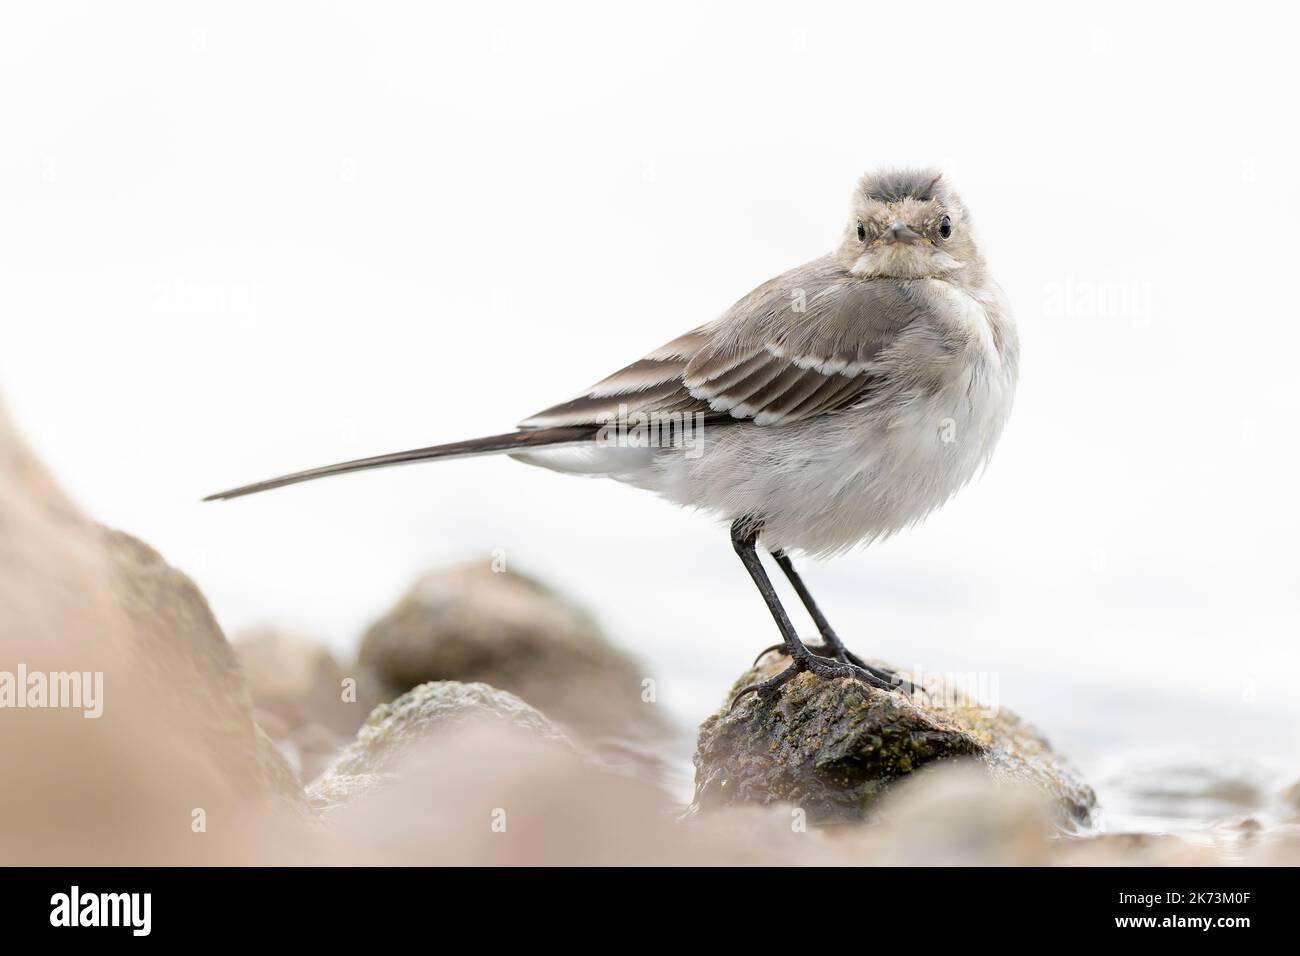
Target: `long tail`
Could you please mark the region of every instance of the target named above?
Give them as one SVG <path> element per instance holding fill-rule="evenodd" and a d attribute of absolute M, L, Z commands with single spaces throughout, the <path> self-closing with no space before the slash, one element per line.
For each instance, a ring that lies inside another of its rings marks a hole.
<path fill-rule="evenodd" d="M 294 473 L 209 495 L 203 501 L 230 499 L 320 478 L 352 472 L 437 459 L 457 458 L 499 453 L 508 453 L 524 449 L 589 441 L 596 435 L 596 428 L 592 426 L 560 426 L 518 431 L 503 435 L 491 436 L 349 461 Z"/>

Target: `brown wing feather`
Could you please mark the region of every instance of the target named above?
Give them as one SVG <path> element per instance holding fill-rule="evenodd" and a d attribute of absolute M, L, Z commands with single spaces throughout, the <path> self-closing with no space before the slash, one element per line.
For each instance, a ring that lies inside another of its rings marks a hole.
<path fill-rule="evenodd" d="M 895 337 L 922 313 L 901 284 L 863 281 L 848 274 L 832 257 L 825 257 L 770 280 L 739 301 L 718 320 L 682 336 L 600 382 L 575 399 L 547 409 L 520 423 L 523 428 L 600 423 L 611 420 L 624 405 L 628 412 L 714 412 L 762 425 L 788 422 L 843 409 L 863 400 L 879 379 L 874 363 Z"/>

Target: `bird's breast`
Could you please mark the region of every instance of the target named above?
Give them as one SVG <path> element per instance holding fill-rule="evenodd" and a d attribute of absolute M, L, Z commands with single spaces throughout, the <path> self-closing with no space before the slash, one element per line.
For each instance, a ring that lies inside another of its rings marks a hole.
<path fill-rule="evenodd" d="M 1017 344 L 1009 310 L 999 288 L 993 284 L 974 292 L 940 279 L 929 279 L 919 284 L 939 331 L 961 346 L 967 360 L 981 363 L 998 372 L 1009 365 L 1014 366 Z"/>

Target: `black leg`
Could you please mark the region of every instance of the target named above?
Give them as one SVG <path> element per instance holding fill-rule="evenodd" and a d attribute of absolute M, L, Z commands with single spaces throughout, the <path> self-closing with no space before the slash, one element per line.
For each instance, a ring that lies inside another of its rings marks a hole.
<path fill-rule="evenodd" d="M 731 533 L 733 545 L 772 614 L 783 639 L 782 645 L 792 660 L 791 667 L 766 681 L 743 688 L 732 700 L 732 708 L 741 697 L 752 691 L 764 694 L 776 689 L 801 671 L 806 670 L 823 677 L 854 677 L 870 685 L 883 689 L 890 689 L 895 685 L 866 669 L 845 661 L 831 660 L 813 654 L 798 637 L 762 564 L 756 548 L 760 527 L 752 522 L 740 519 L 732 524 Z"/>
<path fill-rule="evenodd" d="M 865 667 L 844 645 L 816 604 L 810 592 L 795 569 L 789 557 L 783 551 L 773 551 L 772 555 L 794 589 L 813 621 L 829 652 L 828 656 Z"/>
<path fill-rule="evenodd" d="M 859 658 L 844 645 L 818 607 L 813 597 L 793 565 L 792 561 L 783 551 L 772 552 L 774 558 L 796 592 L 822 637 L 827 655 L 835 659 L 856 665 L 889 682 L 894 686 L 900 686 L 909 693 L 914 689 L 909 683 L 890 671 L 872 666 Z"/>

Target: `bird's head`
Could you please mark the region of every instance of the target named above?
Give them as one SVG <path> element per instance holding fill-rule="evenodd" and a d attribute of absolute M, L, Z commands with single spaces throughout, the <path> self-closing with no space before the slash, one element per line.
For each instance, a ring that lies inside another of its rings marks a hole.
<path fill-rule="evenodd" d="M 967 211 L 956 193 L 946 184 L 941 173 L 933 169 L 889 169 L 868 173 L 860 181 L 854 195 L 852 213 L 836 255 L 851 273 L 865 278 L 882 277 L 909 279 L 949 277 L 980 262 Z"/>

